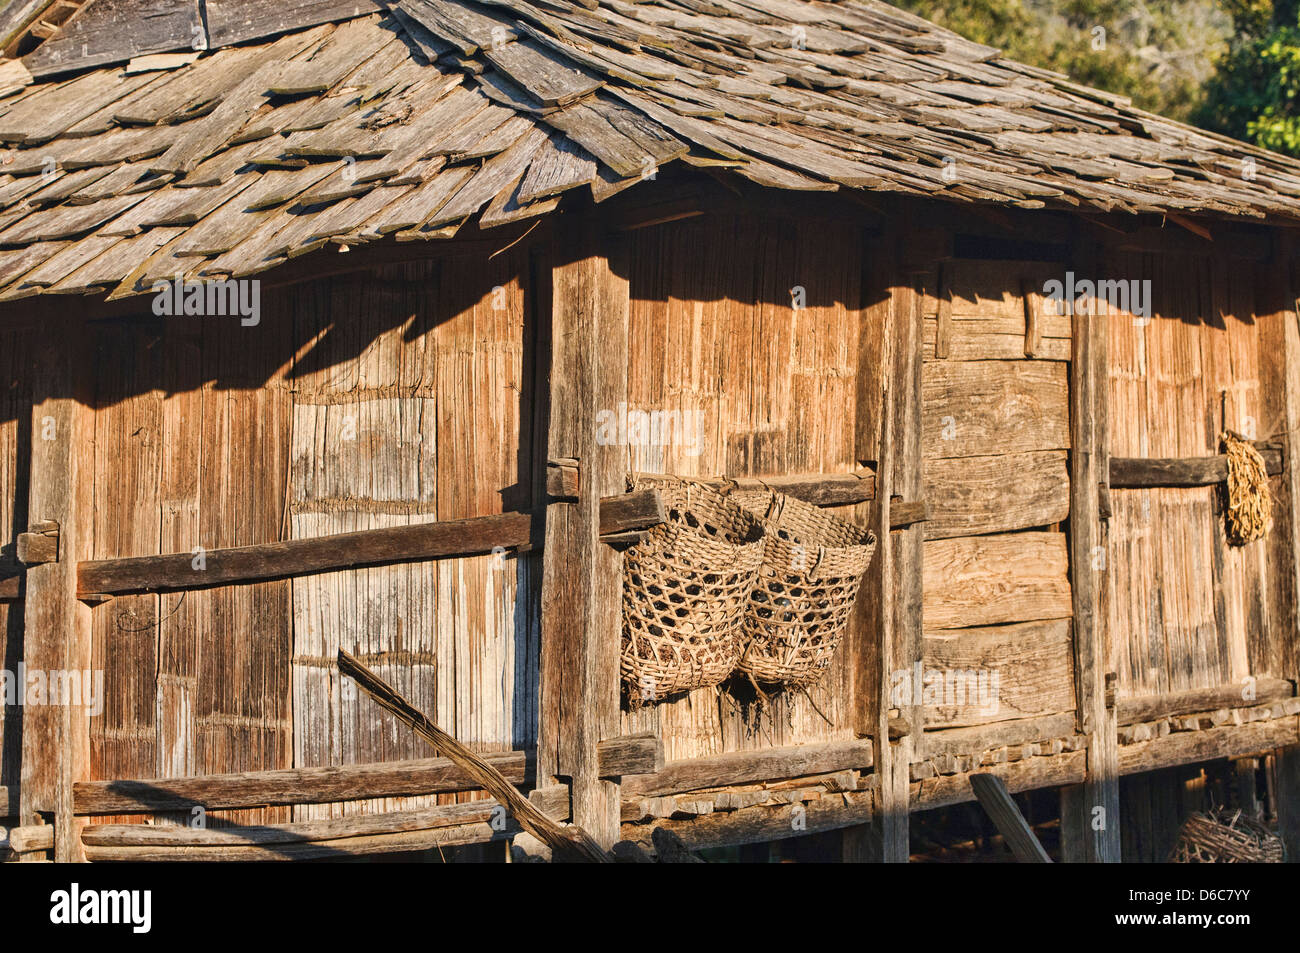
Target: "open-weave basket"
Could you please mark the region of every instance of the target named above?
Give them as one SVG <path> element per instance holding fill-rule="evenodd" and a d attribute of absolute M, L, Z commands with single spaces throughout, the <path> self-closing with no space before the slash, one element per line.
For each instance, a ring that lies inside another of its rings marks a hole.
<path fill-rule="evenodd" d="M 1181 829 L 1170 861 L 1180 863 L 1283 863 L 1283 846 L 1279 837 L 1266 826 L 1238 811 L 1218 810 L 1207 813 L 1197 813 L 1190 816 Z"/>
<path fill-rule="evenodd" d="M 841 640 L 864 574 L 875 550 L 875 535 L 813 505 L 786 495 L 764 491 L 734 490 L 729 497 L 762 519 L 766 533 L 763 559 L 746 614 L 742 652 L 738 667 L 758 682 L 794 687 L 810 686 L 822 676 Z"/>
<path fill-rule="evenodd" d="M 621 671 L 629 700 L 655 702 L 675 693 L 719 684 L 733 671 L 738 657 L 745 610 L 763 554 L 763 528 L 758 520 L 711 487 L 687 481 L 658 480 L 635 487 L 654 486 L 663 498 L 668 521 L 650 530 L 642 541 L 626 550 L 624 561 Z"/>

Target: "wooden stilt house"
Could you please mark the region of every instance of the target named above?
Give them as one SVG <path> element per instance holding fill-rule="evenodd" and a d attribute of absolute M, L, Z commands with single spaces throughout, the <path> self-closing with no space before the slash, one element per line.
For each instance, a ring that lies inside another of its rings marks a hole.
<path fill-rule="evenodd" d="M 351 652 L 557 819 L 573 821 L 604 847 L 671 829 L 689 849 L 734 847 L 832 831 L 844 860 L 907 861 L 917 814 L 972 800 L 972 773 L 996 774 L 1012 792 L 1060 791 L 1061 858 L 1112 861 L 1153 822 L 1151 772 L 1240 758 L 1242 787 L 1269 804 L 1284 841 L 1300 850 L 1299 464 L 1300 343 L 1293 275 L 1300 163 L 1143 112 L 1122 99 L 1018 63 L 876 0 L 436 0 L 94 1 L 11 8 L 0 89 L 0 626 L 6 697 L 0 736 L 0 801 L 12 857 L 68 860 L 324 858 L 477 846 L 501 857 L 520 830 L 461 768 L 439 757 L 339 674 L 337 651 Z M 643 473 L 780 492 L 821 506 L 878 539 L 842 642 L 818 681 L 762 699 L 722 685 L 635 705 L 619 682 L 626 549 L 663 521 L 662 496 L 628 482 Z M 1262 537 L 1234 540 L 1228 447 L 1265 466 L 1271 513 Z M 629 421 L 672 413 L 678 439 L 656 439 Z M 954 672 L 983 693 L 953 695 Z"/>

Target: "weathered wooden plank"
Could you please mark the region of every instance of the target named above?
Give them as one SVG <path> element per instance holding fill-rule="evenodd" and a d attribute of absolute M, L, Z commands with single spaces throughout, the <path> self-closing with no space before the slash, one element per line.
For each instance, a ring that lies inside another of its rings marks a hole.
<path fill-rule="evenodd" d="M 529 39 L 491 46 L 484 51 L 485 58 L 525 89 L 546 107 L 560 107 L 581 99 L 604 85 L 603 79 L 581 68 L 552 51 L 542 49 L 537 43 Z"/>
<path fill-rule="evenodd" d="M 1059 362 L 1037 361 L 946 361 L 925 363 L 922 374 L 924 418 L 923 453 L 926 459 L 1065 449 L 1069 447 L 1068 385 L 1065 365 Z"/>
<path fill-rule="evenodd" d="M 866 824 L 873 814 L 870 796 L 864 791 L 812 799 L 804 803 L 773 806 L 756 806 L 728 812 L 717 812 L 687 820 L 662 820 L 649 824 L 622 824 L 621 837 L 649 845 L 655 830 L 662 829 L 677 835 L 688 848 L 735 846 L 767 842 Z"/>
<path fill-rule="evenodd" d="M 918 748 L 915 757 L 918 761 L 931 757 L 970 755 L 998 747 L 1030 743 L 1071 736 L 1075 731 L 1075 718 L 1073 712 L 1062 712 L 1057 714 L 957 728 L 951 728 L 925 732 L 917 742 Z"/>
<path fill-rule="evenodd" d="M 196 0 L 99 0 L 22 60 L 34 76 L 40 78 L 60 72 L 126 61 L 141 55 L 193 48 L 206 48 L 207 44 L 203 23 Z M 140 29 L 141 21 L 149 23 L 149 29 Z"/>
<path fill-rule="evenodd" d="M 971 774 L 969 780 L 974 794 L 1001 834 L 1017 860 L 1023 863 L 1051 863 L 1049 857 L 1008 791 L 1005 784 L 998 776 L 984 772 Z"/>
<path fill-rule="evenodd" d="M 1080 750 L 1044 757 L 1034 757 L 984 768 L 980 771 L 999 777 L 1011 793 L 1081 783 L 1086 773 L 1087 751 Z M 911 784 L 911 810 L 928 810 L 974 800 L 975 796 L 970 783 L 971 774 L 957 774 L 918 781 Z"/>
<path fill-rule="evenodd" d="M 841 506 L 867 502 L 875 498 L 876 476 L 871 472 L 863 471 L 855 474 L 797 474 L 782 476 L 745 476 L 722 479 L 703 477 L 698 478 L 701 482 L 747 490 L 766 490 L 791 496 L 819 506 Z M 672 476 L 641 472 L 637 478 L 652 482 L 659 478 L 672 480 Z"/>
<path fill-rule="evenodd" d="M 480 517 L 385 527 L 227 549 L 215 549 L 199 554 L 190 553 L 84 561 L 78 569 L 80 594 L 197 588 L 413 560 L 435 559 L 491 553 L 498 549 L 528 549 L 537 546 L 539 517 L 524 511 Z M 654 490 L 606 496 L 600 504 L 600 535 L 611 535 L 649 528 L 665 520 L 662 497 Z"/>
<path fill-rule="evenodd" d="M 1204 486 L 1222 483 L 1227 480 L 1227 456 L 1221 454 L 1211 457 L 1181 458 L 1145 458 L 1111 457 L 1109 463 L 1109 478 L 1111 488 L 1184 487 Z M 1272 446 L 1261 450 L 1269 476 L 1283 474 L 1282 451 Z"/>
<path fill-rule="evenodd" d="M 10 828 L 8 833 L 9 849 L 18 854 L 29 854 L 53 850 L 55 843 L 55 829 L 53 825 L 47 824 L 32 824 L 34 825 L 19 826 Z"/>
<path fill-rule="evenodd" d="M 253 580 L 279 578 L 313 572 L 402 561 L 490 553 L 495 546 L 511 549 L 529 546 L 538 535 L 533 515 L 518 512 L 461 520 L 441 521 L 227 549 L 215 549 L 200 555 L 187 554 L 90 561 L 79 566 L 79 594 L 194 588 Z"/>
<path fill-rule="evenodd" d="M 234 845 L 307 843 L 325 840 L 434 829 L 490 821 L 495 816 L 504 816 L 505 809 L 496 799 L 487 798 L 409 811 L 364 814 L 295 823 L 227 828 L 195 828 L 177 825 L 129 824 L 104 824 L 87 826 L 82 841 L 89 846 L 120 847 L 201 847 Z M 560 788 L 535 790 L 529 800 L 555 820 L 566 820 L 569 810 L 567 790 Z"/>
<path fill-rule="evenodd" d="M 1065 533 L 1027 532 L 1015 534 L 933 540 L 925 542 L 924 565 L 924 622 L 927 629 L 952 628 L 1069 617 L 1072 611 Z"/>
<path fill-rule="evenodd" d="M 75 599 L 77 562 L 90 554 L 93 540 L 91 496 L 83 491 L 93 474 L 93 432 L 89 335 L 79 320 L 43 324 L 40 351 L 32 376 L 33 433 L 52 437 L 31 441 L 28 516 L 34 524 L 52 521 L 59 526 L 59 560 L 28 567 L 25 580 L 23 661 L 28 671 L 64 674 L 63 691 L 69 690 L 75 672 L 77 685 L 93 676 L 90 609 Z M 73 786 L 90 774 L 90 706 L 85 698 L 64 698 L 60 704 L 29 706 L 24 709 L 19 823 L 36 823 L 38 811 L 52 813 L 55 827 L 54 859 L 61 861 L 84 860 L 79 838 L 81 825 L 73 814 Z"/>
<path fill-rule="evenodd" d="M 952 341 L 952 292 L 951 287 L 952 267 L 951 263 L 940 264 L 939 278 L 937 323 L 934 341 L 934 359 L 945 360 L 949 357 Z"/>
<path fill-rule="evenodd" d="M 214 49 L 321 24 L 349 19 L 383 11 L 384 6 L 374 0 L 287 0 L 273 4 L 256 3 L 245 0 L 205 0 L 205 17 L 209 46 Z"/>
<path fill-rule="evenodd" d="M 1097 406 L 1106 406 L 1110 392 L 1102 385 L 1108 373 L 1106 358 L 1106 320 L 1092 315 L 1074 315 L 1070 375 L 1071 472 L 1070 559 L 1074 630 L 1076 712 L 1081 730 L 1088 736 L 1088 774 L 1074 812 L 1062 821 L 1062 837 L 1072 842 L 1068 852 L 1078 852 L 1087 862 L 1118 863 L 1121 859 L 1118 771 L 1116 758 L 1117 732 L 1113 702 L 1107 703 L 1107 619 L 1100 606 L 1101 582 L 1096 554 L 1103 551 L 1105 539 L 1098 512 L 1098 454 Z"/>
<path fill-rule="evenodd" d="M 579 460 L 579 495 L 576 503 L 552 502 L 547 508 L 542 594 L 541 715 L 538 746 L 538 775 L 546 784 L 560 774 L 570 778 L 574 821 L 607 849 L 618 839 L 619 785 L 600 779 L 595 762 L 597 738 L 617 733 L 619 720 L 619 633 L 622 553 L 599 544 L 599 499 L 623 488 L 629 468 L 626 448 L 597 441 L 599 410 L 626 404 L 629 291 L 623 244 L 602 238 L 593 222 L 572 231 L 556 247 L 562 251 L 544 263 L 551 275 L 549 335 L 549 374 L 538 374 L 539 405 L 546 408 L 547 455 Z"/>
<path fill-rule="evenodd" d="M 175 862 L 179 861 L 224 862 L 329 860 L 345 857 L 432 850 L 448 847 L 508 841 L 519 834 L 521 827 L 508 817 L 506 823 L 480 822 L 410 831 L 295 843 L 239 845 L 201 847 L 166 845 L 127 847 L 85 845 L 86 858 L 92 862 Z"/>
<path fill-rule="evenodd" d="M 926 497 L 931 507 L 931 517 L 924 530 L 927 539 L 992 533 L 1047 526 L 1065 520 L 1069 513 L 1070 487 L 1066 451 L 1037 451 L 1002 455 L 942 458 L 927 461 L 925 467 Z"/>
<path fill-rule="evenodd" d="M 1161 768 L 1223 758 L 1230 758 L 1266 752 L 1300 743 L 1300 723 L 1295 715 L 1242 725 L 1228 725 L 1196 731 L 1175 732 L 1150 741 L 1119 746 L 1118 765 L 1121 774 L 1145 772 Z"/>
<path fill-rule="evenodd" d="M 873 764 L 871 739 L 738 751 L 669 763 L 653 774 L 623 776 L 622 789 L 623 797 L 652 797 L 688 792 L 694 790 L 828 773 L 850 768 L 863 769 Z"/>
<path fill-rule="evenodd" d="M 906 241 L 901 264 L 906 281 L 897 288 L 892 335 L 892 364 L 888 386 L 892 392 L 888 420 L 892 477 L 890 495 L 911 502 L 924 496 L 925 373 L 921 351 L 924 304 L 923 290 L 933 264 L 923 254 L 924 236 L 912 231 Z M 891 636 L 885 653 L 890 673 L 911 669 L 923 657 L 924 583 L 923 572 L 926 524 L 918 523 L 892 531 L 893 512 L 890 508 L 891 533 L 880 544 L 891 548 L 890 577 L 883 582 L 891 587 Z M 906 863 L 910 857 L 908 801 L 911 763 L 915 742 L 911 733 L 881 746 L 889 752 L 878 772 L 877 809 L 883 863 Z M 899 715 L 912 727 L 924 723 L 920 698 L 911 698 L 910 703 L 898 703 Z M 882 713 L 894 707 L 882 699 Z"/>
<path fill-rule="evenodd" d="M 1116 705 L 1117 724 L 1129 725 L 1173 716 L 1226 709 L 1261 706 L 1292 697 L 1296 689 L 1288 680 L 1262 677 L 1205 688 L 1178 691 L 1165 694 L 1117 699 Z"/>
<path fill-rule="evenodd" d="M 74 809 L 77 815 L 127 814 L 189 809 L 198 804 L 210 809 L 325 803 L 475 790 L 479 785 L 469 774 L 444 757 L 423 759 L 199 776 L 137 780 L 86 781 L 76 784 Z M 597 745 L 600 775 L 607 778 L 653 770 L 662 762 L 662 749 L 657 740 L 644 735 L 610 738 Z M 521 750 L 481 754 L 515 785 L 527 785 L 534 779 L 530 754 Z"/>
<path fill-rule="evenodd" d="M 1072 643 L 1068 618 L 1003 626 L 925 632 L 921 685 L 909 684 L 912 695 L 920 688 L 925 727 L 955 727 L 1030 717 L 1066 711 L 1073 707 Z M 908 683 L 917 682 L 913 672 L 905 673 Z"/>

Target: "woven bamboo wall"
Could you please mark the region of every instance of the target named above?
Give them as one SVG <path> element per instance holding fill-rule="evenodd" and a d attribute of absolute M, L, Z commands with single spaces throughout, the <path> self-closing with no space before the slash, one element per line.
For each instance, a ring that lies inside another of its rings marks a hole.
<path fill-rule="evenodd" d="M 431 519 L 453 519 L 525 508 L 531 499 L 531 350 L 525 339 L 527 253 L 522 250 L 484 262 L 483 256 L 398 266 L 263 292 L 261 325 L 242 329 L 235 318 L 149 318 L 104 323 L 97 333 L 96 497 L 95 558 L 213 549 Z M 322 574 L 285 581 L 114 599 L 93 612 L 95 664 L 105 670 L 107 707 L 91 724 L 94 778 L 171 776 L 426 757 L 429 751 L 357 693 L 342 691 L 333 659 L 340 645 L 356 653 L 460 739 L 484 751 L 528 747 L 536 736 L 536 557 L 487 557 Z M 223 813 L 240 824 L 329 815 L 340 808 L 326 805 Z M 348 810 L 392 809 L 416 800 L 349 805 Z"/>
<path fill-rule="evenodd" d="M 932 510 L 924 547 L 923 671 L 986 673 L 995 704 L 976 704 L 954 692 L 924 709 L 927 728 L 944 728 L 1023 718 L 1074 710 L 1071 611 L 1066 535 L 1061 528 L 1069 513 L 1069 439 L 1068 376 L 1070 318 L 1052 314 L 1040 294 L 1046 279 L 1061 276 L 1062 268 L 1044 263 L 955 260 L 926 278 L 922 381 L 923 462 L 925 493 Z M 1028 309 L 1036 311 L 1040 336 L 1036 344 L 1027 341 Z M 947 338 L 946 357 L 935 357 L 942 324 Z"/>
<path fill-rule="evenodd" d="M 696 457 L 683 446 L 631 447 L 633 466 L 641 470 L 696 475 L 761 476 L 800 473 L 848 473 L 858 469 L 853 450 L 856 365 L 862 250 L 856 229 L 819 223 L 766 222 L 722 217 L 635 232 L 631 255 L 631 316 L 629 358 L 629 405 L 642 410 L 699 411 L 703 436 Z M 829 671 L 807 696 L 784 697 L 758 718 L 738 707 L 732 696 L 709 689 L 624 716 L 624 731 L 659 729 L 668 759 L 850 737 L 851 689 L 842 645 Z M 805 306 L 795 310 L 791 290 L 800 286 L 806 294 Z"/>
<path fill-rule="evenodd" d="M 1111 651 L 1121 695 L 1145 695 L 1223 684 L 1247 675 L 1271 675 L 1265 540 L 1239 548 L 1228 546 L 1216 487 L 1114 490 L 1109 570 Z M 1225 426 L 1261 440 L 1273 435 L 1277 422 L 1262 419 L 1254 267 L 1220 258 L 1144 255 L 1108 262 L 1107 274 L 1150 280 L 1154 299 L 1150 323 L 1119 313 L 1109 321 L 1112 456 L 1195 457 L 1218 453 L 1218 434 Z"/>

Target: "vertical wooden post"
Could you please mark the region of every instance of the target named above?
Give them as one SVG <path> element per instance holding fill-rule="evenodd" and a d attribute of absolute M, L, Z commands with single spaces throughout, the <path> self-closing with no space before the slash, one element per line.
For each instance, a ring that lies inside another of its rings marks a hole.
<path fill-rule="evenodd" d="M 19 814 L 24 824 L 39 823 L 43 814 L 52 817 L 55 830 L 54 858 L 58 861 L 85 861 L 80 835 L 83 824 L 73 816 L 72 785 L 90 777 L 89 707 L 86 703 L 85 680 L 92 677 L 90 608 L 76 599 L 76 563 L 91 557 L 93 500 L 93 424 L 91 366 L 87 331 L 82 321 L 52 322 L 44 327 L 32 378 L 32 429 L 28 516 L 30 525 L 58 523 L 58 560 L 28 566 L 26 571 L 23 657 L 29 681 L 35 674 L 46 680 L 46 703 L 24 706 Z M 69 697 L 75 686 L 81 697 Z"/>
<path fill-rule="evenodd" d="M 1296 458 L 1300 443 L 1295 434 L 1300 433 L 1300 328 L 1291 270 L 1295 246 L 1292 237 L 1278 234 L 1273 240 L 1272 260 L 1260 267 L 1258 313 L 1260 356 L 1260 387 L 1263 415 L 1261 439 L 1280 439 L 1284 448 L 1284 473 L 1271 483 L 1275 498 L 1272 530 L 1268 539 L 1269 593 L 1269 639 L 1267 659 L 1250 659 L 1253 672 L 1265 667 L 1292 681 L 1300 679 L 1300 525 L 1300 462 Z M 1272 777 L 1280 832 L 1289 859 L 1300 863 L 1300 746 L 1292 746 L 1274 751 Z"/>
<path fill-rule="evenodd" d="M 916 737 L 922 729 L 919 698 L 901 706 L 900 714 L 910 731 L 895 740 L 890 739 L 890 709 L 897 703 L 891 697 L 894 672 L 909 672 L 920 658 L 922 591 L 921 567 L 923 531 L 921 524 L 890 532 L 890 502 L 921 498 L 921 343 L 924 275 L 933 273 L 934 261 L 915 266 L 925 270 L 899 271 L 896 261 L 888 261 L 888 280 L 877 284 L 890 295 L 884 306 L 866 310 L 862 333 L 878 336 L 864 339 L 860 374 L 870 358 L 882 369 L 877 386 L 869 372 L 859 386 L 859 443 L 861 456 L 866 438 L 878 439 L 874 521 L 879 543 L 873 571 L 865 583 L 870 594 L 869 611 L 878 634 L 871 674 L 876 683 L 859 692 L 859 722 L 873 736 L 875 795 L 871 828 L 845 836 L 844 859 L 904 863 L 909 859 L 910 766 Z M 869 409 L 872 400 L 879 402 L 878 415 Z M 875 694 L 867 705 L 867 690 Z"/>
<path fill-rule="evenodd" d="M 541 709 L 537 771 L 541 784 L 559 776 L 570 778 L 573 819 L 606 849 L 618 839 L 620 815 L 619 786 L 598 776 L 598 741 L 619 733 L 619 654 L 621 607 L 621 554 L 599 540 L 599 500 L 623 490 L 628 465 L 626 448 L 597 443 L 597 416 L 602 409 L 613 413 L 626 398 L 629 289 L 622 239 L 602 235 L 590 219 L 561 232 L 553 246 L 559 256 L 540 276 L 549 281 L 550 363 L 545 399 L 548 409 L 547 456 L 576 458 L 579 470 L 578 502 L 551 502 L 547 507 L 542 589 L 541 648 Z"/>
<path fill-rule="evenodd" d="M 1106 321 L 1119 319 L 1104 315 L 1074 313 L 1070 373 L 1071 448 L 1070 564 L 1073 602 L 1076 699 L 1079 726 L 1088 743 L 1086 783 L 1076 789 L 1066 789 L 1062 795 L 1062 855 L 1067 862 L 1120 862 L 1121 855 L 1117 724 L 1113 705 L 1107 706 L 1106 678 L 1107 662 L 1105 619 L 1101 612 L 1099 566 L 1106 557 L 1098 506 L 1100 476 L 1097 463 L 1105 452 L 1098 435 L 1099 408 L 1103 420 L 1106 403 Z M 1096 258 L 1084 254 L 1083 261 L 1091 266 Z"/>
<path fill-rule="evenodd" d="M 869 527 L 877 539 L 877 550 L 861 586 L 861 594 L 850 621 L 853 681 L 853 719 L 858 736 L 872 738 L 877 789 L 871 822 L 844 829 L 841 839 L 843 862 L 881 862 L 885 842 L 898 840 L 892 833 L 893 822 L 886 822 L 879 793 L 879 766 L 889 762 L 887 685 L 892 626 L 892 566 L 890 536 L 891 439 L 890 412 L 894 322 L 892 314 L 895 262 L 882 254 L 882 243 L 864 241 L 865 256 L 862 279 L 856 387 L 855 456 L 860 466 L 875 466 L 875 500 L 855 508 L 855 518 Z"/>

